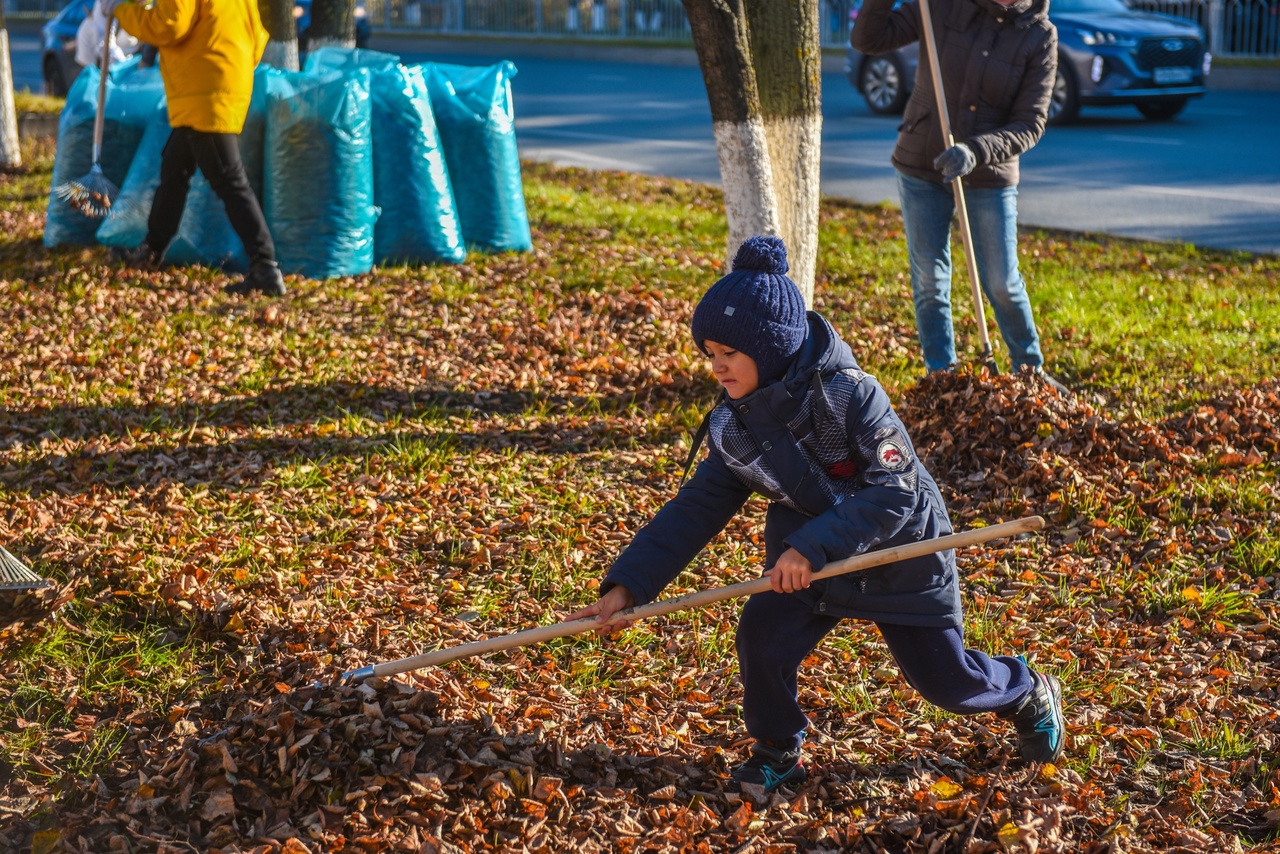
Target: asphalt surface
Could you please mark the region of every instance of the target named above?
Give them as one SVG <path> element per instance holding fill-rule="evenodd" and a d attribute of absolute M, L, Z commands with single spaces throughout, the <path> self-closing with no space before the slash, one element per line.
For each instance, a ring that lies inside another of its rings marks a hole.
<path fill-rule="evenodd" d="M 1213 88 L 1171 123 L 1146 122 L 1133 108 L 1085 109 L 1076 125 L 1051 128 L 1040 143 L 1023 157 L 1019 205 L 1022 225 L 1195 244 L 1204 247 L 1280 255 L 1280 74 L 1244 89 Z M 396 53 L 406 62 L 436 61 L 475 65 L 511 58 L 518 70 L 512 82 L 517 118 L 517 140 L 523 158 L 597 169 L 610 169 L 720 183 L 704 84 L 690 50 L 606 49 L 573 46 L 386 38 L 375 34 L 371 47 Z M 864 203 L 897 203 L 896 181 L 888 159 L 896 136 L 897 118 L 872 115 L 834 62 L 824 62 L 822 192 Z M 31 29 L 10 31 L 16 88 L 40 89 L 38 40 Z"/>

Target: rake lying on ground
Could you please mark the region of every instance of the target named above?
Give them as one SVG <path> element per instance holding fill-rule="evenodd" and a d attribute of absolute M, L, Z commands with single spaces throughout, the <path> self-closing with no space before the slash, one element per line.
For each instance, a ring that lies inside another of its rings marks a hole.
<path fill-rule="evenodd" d="M 49 617 L 71 599 L 78 582 L 72 581 L 65 585 L 58 585 L 39 576 L 6 549 L 0 546 L 0 651 L 20 638 L 23 633 Z"/>
<path fill-rule="evenodd" d="M 7 592 L 20 593 L 52 586 L 50 582 L 37 575 L 18 559 L 4 548 L 0 546 L 0 590 Z"/>

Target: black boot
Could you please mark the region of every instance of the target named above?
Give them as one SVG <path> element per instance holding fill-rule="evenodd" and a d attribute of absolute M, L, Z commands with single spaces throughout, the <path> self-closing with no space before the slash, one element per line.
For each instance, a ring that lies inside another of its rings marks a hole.
<path fill-rule="evenodd" d="M 282 275 L 276 261 L 255 261 L 251 266 L 248 272 L 240 282 L 228 285 L 223 289 L 225 293 L 236 295 L 250 295 L 255 292 L 260 292 L 266 296 L 279 297 L 284 296 L 286 291 Z"/>
<path fill-rule="evenodd" d="M 158 252 L 145 241 L 134 248 L 117 247 L 111 247 L 108 254 L 110 259 L 121 266 L 146 271 L 153 271 L 159 269 L 161 265 L 162 253 Z"/>

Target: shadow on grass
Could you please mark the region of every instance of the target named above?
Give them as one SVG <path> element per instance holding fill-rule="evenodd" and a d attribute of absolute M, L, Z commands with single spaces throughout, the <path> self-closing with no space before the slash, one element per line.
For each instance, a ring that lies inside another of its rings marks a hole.
<path fill-rule="evenodd" d="M 299 462 L 319 463 L 393 453 L 409 444 L 430 452 L 469 451 L 518 452 L 552 456 L 574 455 L 627 445 L 635 435 L 612 428 L 609 415 L 654 398 L 674 397 L 669 386 L 642 387 L 633 394 L 608 398 L 551 396 L 516 390 L 483 391 L 468 395 L 443 390 L 416 392 L 347 383 L 297 385 L 218 402 L 89 407 L 61 406 L 32 409 L 0 408 L 0 453 L 42 438 L 86 441 L 72 453 L 39 455 L 0 470 L 0 483 L 10 492 L 35 497 L 51 493 L 80 494 L 96 486 L 114 490 L 161 488 L 174 483 L 236 492 L 269 482 L 277 468 Z M 392 429 L 368 435 L 316 435 L 314 428 L 352 417 L 382 423 L 404 419 L 456 422 L 460 414 L 477 421 L 477 430 Z M 198 429 L 303 431 L 301 435 L 262 435 L 211 443 L 197 438 Z M 502 418 L 527 412 L 537 413 L 536 427 L 508 427 Z M 680 431 L 664 431 L 655 438 L 670 442 Z"/>

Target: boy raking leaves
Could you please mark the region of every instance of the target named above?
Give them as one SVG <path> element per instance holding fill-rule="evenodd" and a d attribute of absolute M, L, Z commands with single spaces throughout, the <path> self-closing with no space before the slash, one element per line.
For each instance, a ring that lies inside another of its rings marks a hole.
<path fill-rule="evenodd" d="M 769 498 L 764 534 L 771 590 L 751 596 L 743 607 L 736 635 L 746 729 L 754 741 L 749 759 L 732 772 L 733 783 L 758 785 L 768 792 L 806 779 L 801 747 L 810 722 L 797 701 L 798 669 L 803 660 L 844 617 L 874 621 L 907 682 L 928 701 L 955 714 L 993 713 L 1015 724 L 1024 761 L 1057 761 L 1066 744 L 1061 691 L 1057 678 L 1033 670 L 1020 657 L 994 656 L 965 647 L 955 553 L 948 550 L 814 583 L 811 575 L 830 562 L 878 549 L 953 533 L 944 501 L 878 380 L 860 370 L 849 347 L 821 315 L 806 311 L 801 292 L 789 278 L 785 245 L 777 237 L 752 237 L 738 249 L 731 272 L 710 287 L 695 310 L 691 333 L 724 391 L 708 422 L 709 453 L 693 474 L 624 550 L 602 581 L 599 600 L 568 618 L 596 617 L 604 635 L 630 625 L 617 611 L 653 600 L 726 525 L 754 492 Z"/>

